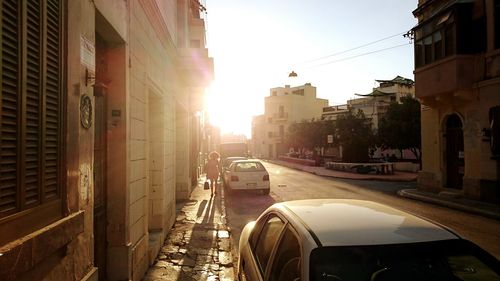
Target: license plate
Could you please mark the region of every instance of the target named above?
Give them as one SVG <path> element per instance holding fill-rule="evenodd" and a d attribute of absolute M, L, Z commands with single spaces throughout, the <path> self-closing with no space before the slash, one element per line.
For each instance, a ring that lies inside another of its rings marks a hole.
<path fill-rule="evenodd" d="M 258 185 L 255 183 L 247 183 L 247 187 L 255 187 Z"/>

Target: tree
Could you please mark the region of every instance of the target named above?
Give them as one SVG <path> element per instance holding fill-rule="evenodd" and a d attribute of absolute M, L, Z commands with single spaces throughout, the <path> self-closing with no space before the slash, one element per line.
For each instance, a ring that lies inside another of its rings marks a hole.
<path fill-rule="evenodd" d="M 289 147 L 299 148 L 300 149 L 304 148 L 313 151 L 313 153 L 317 153 L 315 148 L 325 147 L 327 143 L 327 134 L 333 134 L 332 121 L 316 120 L 305 120 L 299 123 L 293 123 L 288 129 L 287 138 L 287 143 Z"/>
<path fill-rule="evenodd" d="M 344 162 L 367 162 L 369 159 L 369 149 L 375 145 L 375 140 L 373 132 L 371 128 L 371 123 L 366 118 L 362 110 L 358 110 L 356 113 L 349 109 L 349 112 L 338 116 L 336 123 L 336 133 L 335 135 L 336 143 L 342 146 L 342 157 Z"/>
<path fill-rule="evenodd" d="M 379 123 L 378 134 L 378 143 L 383 148 L 391 148 L 400 150 L 401 152 L 405 149 L 410 149 L 416 158 L 420 160 L 421 137 L 420 114 L 420 103 L 415 99 L 411 97 L 401 97 L 401 103 L 391 103 L 386 114 L 382 118 Z"/>

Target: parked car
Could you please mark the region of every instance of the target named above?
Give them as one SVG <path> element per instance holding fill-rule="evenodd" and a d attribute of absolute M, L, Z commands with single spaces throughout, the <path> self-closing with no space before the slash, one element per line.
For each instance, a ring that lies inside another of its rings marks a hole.
<path fill-rule="evenodd" d="M 258 190 L 265 194 L 269 194 L 270 190 L 270 185 L 269 174 L 264 166 L 260 161 L 248 159 L 250 160 L 235 160 L 230 165 L 223 173 L 224 185 L 228 194 L 235 190 Z"/>
<path fill-rule="evenodd" d="M 497 259 L 471 242 L 464 239 L 448 229 L 424 219 L 384 205 L 369 201 L 332 199 L 316 199 L 284 202 L 275 204 L 262 213 L 256 221 L 248 223 L 242 231 L 239 243 L 239 258 L 237 272 L 239 280 L 299 281 L 314 280 L 348 281 L 353 280 L 381 281 L 394 280 L 499 280 L 500 266 Z"/>
<path fill-rule="evenodd" d="M 221 165 L 223 170 L 226 169 L 228 169 L 230 165 L 233 161 L 240 160 L 244 160 L 249 159 L 246 157 L 235 156 L 233 157 L 229 157 L 222 159 L 222 165 Z"/>

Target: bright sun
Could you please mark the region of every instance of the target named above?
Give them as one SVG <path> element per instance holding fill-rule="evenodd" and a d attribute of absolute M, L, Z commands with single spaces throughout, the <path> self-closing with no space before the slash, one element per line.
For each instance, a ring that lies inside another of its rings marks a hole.
<path fill-rule="evenodd" d="M 250 137 L 251 131 L 251 124 L 252 116 L 256 115 L 255 110 L 259 108 L 259 103 L 263 103 L 263 100 L 253 98 L 240 92 L 242 90 L 237 88 L 230 89 L 219 86 L 215 80 L 214 83 L 207 89 L 206 96 L 206 103 L 208 110 L 209 120 L 211 124 L 220 127 L 222 133 L 244 134 L 248 137 Z"/>

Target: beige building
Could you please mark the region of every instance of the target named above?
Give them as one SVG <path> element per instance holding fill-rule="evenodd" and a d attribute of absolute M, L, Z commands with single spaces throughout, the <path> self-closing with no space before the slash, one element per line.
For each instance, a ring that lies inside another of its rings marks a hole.
<path fill-rule="evenodd" d="M 157 253 L 175 219 L 175 201 L 180 198 L 187 198 L 196 179 L 202 124 L 197 112 L 201 110 L 203 89 L 212 78 L 213 64 L 204 45 L 205 23 L 200 16 L 204 8 L 196 0 L 133 0 L 119 1 L 97 0 L 92 1 L 48 0 L 44 1 L 1 1 L 2 58 L 0 108 L 0 169 L 0 280 L 140 280 Z"/>
<path fill-rule="evenodd" d="M 300 122 L 304 120 L 319 119 L 321 118 L 322 109 L 328 105 L 328 100 L 324 99 L 320 99 L 316 97 L 316 88 L 309 83 L 302 86 L 292 87 L 288 85 L 284 87 L 271 88 L 269 97 L 265 97 L 265 111 L 263 117 L 255 117 L 252 127 L 252 135 L 256 137 L 252 139 L 253 155 L 265 158 L 275 158 L 279 155 L 285 154 L 288 150 L 284 145 L 284 139 L 287 130 L 290 125 L 295 122 Z M 264 133 L 261 139 L 262 133 Z"/>
<path fill-rule="evenodd" d="M 347 112 L 349 108 L 355 111 L 362 110 L 366 117 L 372 124 L 372 129 L 377 129 L 381 118 L 386 112 L 391 102 L 399 102 L 402 97 L 408 96 L 415 97 L 415 92 L 414 81 L 410 79 L 398 76 L 391 80 L 374 80 L 379 83 L 379 87 L 373 88 L 372 92 L 368 94 L 356 94 L 361 98 L 351 99 L 344 105 L 331 106 L 323 108 L 322 119 L 325 120 L 336 120 L 337 116 Z"/>
<path fill-rule="evenodd" d="M 264 158 L 263 150 L 265 143 L 265 115 L 252 116 L 251 132 L 252 134 L 251 139 L 249 143 L 249 149 L 253 157 L 258 158 Z"/>
<path fill-rule="evenodd" d="M 415 88 L 413 80 L 399 76 L 391 80 L 375 80 L 380 85 L 373 89 L 371 93 L 367 94 L 357 94 L 360 98 L 348 100 L 346 104 L 327 107 L 323 108 L 322 120 L 337 120 L 338 116 L 346 113 L 350 110 L 357 111 L 362 110 L 368 122 L 370 122 L 373 130 L 377 130 L 381 119 L 387 111 L 390 104 L 394 102 L 400 102 L 401 98 L 408 96 L 415 97 Z M 397 150 L 389 149 L 384 150 L 377 148 L 370 157 L 377 158 L 394 155 L 399 158 L 410 159 L 416 158 L 410 150 L 403 150 L 401 156 L 401 151 Z M 341 148 L 334 153 L 335 158 L 341 158 Z"/>
<path fill-rule="evenodd" d="M 470 1 L 420 0 L 417 8 L 413 13 L 419 23 L 413 30 L 415 46 L 415 69 L 416 97 L 422 101 L 422 168 L 418 178 L 419 188 L 436 192 L 449 191 L 469 198 L 500 203 L 500 126 L 500 0 Z"/>

